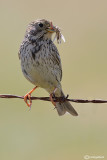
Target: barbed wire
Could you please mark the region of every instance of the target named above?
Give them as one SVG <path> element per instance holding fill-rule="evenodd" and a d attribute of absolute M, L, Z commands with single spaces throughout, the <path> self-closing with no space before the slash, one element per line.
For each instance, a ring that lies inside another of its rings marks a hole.
<path fill-rule="evenodd" d="M 86 100 L 82 99 L 69 99 L 68 96 L 70 95 L 65 96 L 67 97 L 53 97 L 53 100 L 56 102 L 61 102 L 62 103 L 66 101 L 69 101 L 77 103 L 107 103 L 107 100 L 98 99 L 90 100 L 84 99 Z M 9 99 L 14 98 L 24 99 L 24 96 L 13 95 L 7 94 L 0 94 L 0 98 L 5 98 Z M 31 100 L 37 100 L 50 101 L 50 97 L 31 97 Z"/>

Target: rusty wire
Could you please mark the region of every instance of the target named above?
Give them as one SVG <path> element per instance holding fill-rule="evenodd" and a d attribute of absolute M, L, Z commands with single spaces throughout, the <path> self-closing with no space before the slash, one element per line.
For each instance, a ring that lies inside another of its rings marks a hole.
<path fill-rule="evenodd" d="M 107 100 L 97 99 L 92 100 L 82 99 L 69 99 L 67 94 L 67 97 L 63 98 L 65 97 L 53 97 L 53 100 L 56 102 L 61 102 L 62 103 L 66 101 L 69 101 L 77 103 L 107 103 Z M 14 98 L 24 99 L 24 96 L 13 95 L 7 94 L 2 94 L 1 96 L 0 94 L 0 98 L 5 98 L 9 99 Z M 50 97 L 31 97 L 31 100 L 37 100 L 50 101 Z"/>

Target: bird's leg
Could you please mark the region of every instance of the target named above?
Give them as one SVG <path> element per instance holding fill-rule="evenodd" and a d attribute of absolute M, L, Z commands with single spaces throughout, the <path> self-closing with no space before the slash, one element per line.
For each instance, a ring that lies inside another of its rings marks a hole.
<path fill-rule="evenodd" d="M 56 104 L 53 99 L 53 95 L 56 96 L 54 95 L 57 89 L 56 87 L 53 92 L 53 93 L 50 94 L 50 100 L 55 107 L 56 105 Z"/>
<path fill-rule="evenodd" d="M 24 96 L 24 100 L 27 105 L 27 106 L 31 108 L 32 102 L 31 98 L 31 94 L 37 87 L 38 86 L 35 87 L 29 92 Z M 29 99 L 29 103 L 28 104 L 27 99 Z"/>

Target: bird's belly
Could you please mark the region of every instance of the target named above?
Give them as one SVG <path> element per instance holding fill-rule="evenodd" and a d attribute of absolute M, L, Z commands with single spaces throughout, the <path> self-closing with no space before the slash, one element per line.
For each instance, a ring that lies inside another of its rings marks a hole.
<path fill-rule="evenodd" d="M 52 92 L 50 91 L 54 90 L 55 86 L 56 88 L 58 84 L 58 82 L 53 72 L 54 71 L 50 69 L 49 66 L 43 63 L 39 63 L 39 65 L 35 63 L 35 65 L 32 63 L 28 64 L 30 65 L 24 63 L 24 66 L 22 67 L 22 71 L 24 75 L 26 78 L 27 79 L 36 86 L 38 86 L 45 89 L 49 92 Z"/>

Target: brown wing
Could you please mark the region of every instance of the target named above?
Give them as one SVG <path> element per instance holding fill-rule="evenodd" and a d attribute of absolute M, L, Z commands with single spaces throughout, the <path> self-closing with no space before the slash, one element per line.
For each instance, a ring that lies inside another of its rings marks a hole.
<path fill-rule="evenodd" d="M 56 47 L 53 43 L 51 43 L 50 52 L 50 58 L 52 61 L 54 65 L 54 74 L 56 75 L 56 79 L 60 82 L 62 78 L 62 69 L 60 56 L 58 51 Z"/>

